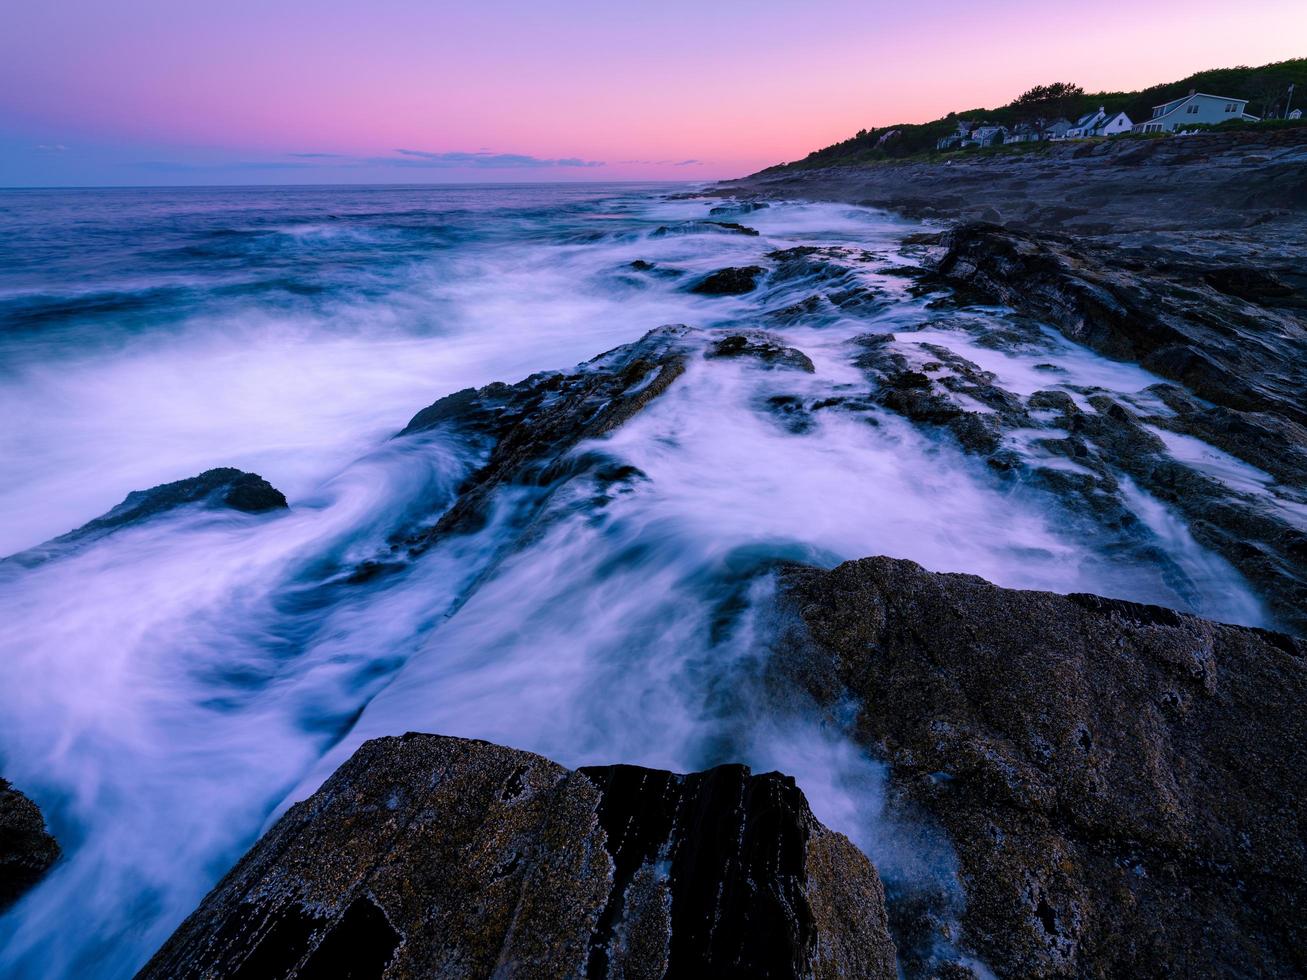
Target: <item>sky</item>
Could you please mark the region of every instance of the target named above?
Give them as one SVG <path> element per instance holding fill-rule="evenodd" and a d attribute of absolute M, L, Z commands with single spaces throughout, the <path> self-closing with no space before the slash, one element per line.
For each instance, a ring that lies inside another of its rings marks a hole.
<path fill-rule="evenodd" d="M 1003 104 L 1034 84 L 1069 80 L 1092 90 L 1128 90 L 1180 78 L 1196 70 L 1307 56 L 1307 1 L 1255 0 L 1235 5 L 1204 0 L 1106 0 L 1091 6 L 1021 0 L 748 0 L 471 0 L 462 4 L 437 0 L 6 0 L 0 30 L 0 186 L 595 180 L 709 180 L 746 174 L 882 124 L 926 121 L 955 110 Z"/>

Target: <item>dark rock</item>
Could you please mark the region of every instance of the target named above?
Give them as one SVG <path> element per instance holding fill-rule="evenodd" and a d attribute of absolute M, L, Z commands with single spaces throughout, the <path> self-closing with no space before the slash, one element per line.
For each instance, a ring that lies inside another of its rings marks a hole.
<path fill-rule="evenodd" d="M 1210 402 L 1238 411 L 1268 412 L 1299 425 L 1307 425 L 1307 322 L 1290 310 L 1260 305 L 1230 293 L 1234 282 L 1247 297 L 1267 293 L 1269 277 L 1244 269 L 1237 275 L 1228 270 L 1180 270 L 1166 274 L 1126 262 L 1119 249 L 1095 247 L 1059 236 L 1030 234 L 983 224 L 970 224 L 946 233 L 941 241 L 947 250 L 937 265 L 941 275 L 1058 327 L 1065 335 L 1109 357 L 1136 361 L 1146 368 L 1182 384 Z"/>
<path fill-rule="evenodd" d="M 208 470 L 197 476 L 139 491 L 133 491 L 114 509 L 70 534 L 77 535 L 108 530 L 131 523 L 137 523 L 169 510 L 192 503 L 202 503 L 207 506 L 224 507 L 250 513 L 256 513 L 287 508 L 287 502 L 283 494 L 258 475 L 226 467 Z"/>
<path fill-rule="evenodd" d="M 724 268 L 702 278 L 690 287 L 690 292 L 703 295 L 738 295 L 750 292 L 756 288 L 757 280 L 764 272 L 762 267 L 754 265 L 749 266 Z"/>
<path fill-rule="evenodd" d="M 0 912 L 4 911 L 39 881 L 60 856 L 60 846 L 46 830 L 43 817 L 37 805 L 5 780 L 0 778 Z"/>
<path fill-rule="evenodd" d="M 591 470 L 602 461 L 596 454 L 573 458 L 570 451 L 584 440 L 596 438 L 614 430 L 657 398 L 684 372 L 689 351 L 700 336 L 690 328 L 677 325 L 658 328 L 640 340 L 598 356 L 571 373 L 551 372 L 534 375 L 515 385 L 496 383 L 480 389 L 467 389 L 442 398 L 416 414 L 398 436 L 411 436 L 441 427 L 488 445 L 488 458 L 461 486 L 456 500 L 444 510 L 434 524 L 406 536 L 402 542 L 413 554 L 424 550 L 445 534 L 471 532 L 482 526 L 495 490 L 510 485 L 539 487 L 546 491 L 564 478 L 577 475 L 579 469 Z"/>
<path fill-rule="evenodd" d="M 743 201 L 715 206 L 709 210 L 709 214 L 717 216 L 742 215 L 771 207 L 767 202 L 759 201 Z"/>
<path fill-rule="evenodd" d="M 732 334 L 712 344 L 705 353 L 706 358 L 722 358 L 749 357 L 757 359 L 769 366 L 789 368 L 811 373 L 815 371 L 815 365 L 803 351 L 787 346 L 778 336 L 759 330 L 752 330 Z"/>
<path fill-rule="evenodd" d="M 792 780 L 777 773 L 755 776 L 739 765 L 684 776 L 631 766 L 590 767 L 573 772 L 534 754 L 470 740 L 411 734 L 368 742 L 308 800 L 294 806 L 218 885 L 141 972 L 141 978 L 435 977 L 896 977 L 895 954 L 887 931 L 881 884 L 869 862 L 847 840 L 818 824 Z"/>
<path fill-rule="evenodd" d="M 873 557 L 826 571 L 794 565 L 781 574 L 782 594 L 799 624 L 780 638 L 783 687 L 798 683 L 837 714 L 850 697 L 858 707 L 854 736 L 891 765 L 892 796 L 941 824 L 954 842 L 966 895 L 963 940 L 1003 977 L 1290 976 L 1307 969 L 1307 809 L 1302 774 L 1307 766 L 1307 643 L 1281 634 L 1217 624 L 1165 609 L 1093 596 L 1068 596 L 1002 589 L 973 576 L 928 573 L 912 562 Z"/>
<path fill-rule="evenodd" d="M 284 495 L 259 475 L 228 467 L 211 469 L 193 477 L 129 493 L 121 503 L 103 515 L 72 531 L 9 559 L 21 564 L 34 565 L 130 525 L 136 525 L 184 506 L 195 505 L 217 509 L 228 509 L 254 514 L 287 509 L 288 505 Z"/>
<path fill-rule="evenodd" d="M 674 235 L 694 234 L 707 232 L 712 233 L 728 233 L 756 237 L 760 234 L 757 230 L 734 222 L 703 220 L 687 221 L 678 225 L 668 225 L 660 226 L 650 233 L 651 237 L 664 237 Z"/>

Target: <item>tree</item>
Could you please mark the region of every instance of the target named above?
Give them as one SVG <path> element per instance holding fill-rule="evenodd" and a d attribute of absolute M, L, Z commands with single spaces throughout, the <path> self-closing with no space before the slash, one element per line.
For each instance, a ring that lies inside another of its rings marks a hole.
<path fill-rule="evenodd" d="M 1252 105 L 1256 107 L 1256 114 L 1263 118 L 1270 118 L 1276 115 L 1276 111 L 1286 99 L 1289 81 L 1277 74 L 1257 73 L 1248 80 L 1248 94 L 1251 102 L 1250 111 L 1252 111 Z"/>
<path fill-rule="evenodd" d="M 1039 85 L 1028 90 L 1011 103 L 1011 107 L 1017 110 L 1023 120 L 1050 119 L 1071 115 L 1071 105 L 1084 96 L 1084 89 L 1077 84 L 1065 82 L 1055 82 L 1048 85 Z"/>

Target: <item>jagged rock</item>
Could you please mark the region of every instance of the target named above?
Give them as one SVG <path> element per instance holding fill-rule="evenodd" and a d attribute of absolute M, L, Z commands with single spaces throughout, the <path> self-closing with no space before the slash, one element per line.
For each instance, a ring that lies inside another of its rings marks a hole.
<path fill-rule="evenodd" d="M 948 429 L 965 451 L 983 456 L 991 469 L 1007 479 L 1020 479 L 1059 498 L 1077 519 L 1092 522 L 1115 554 L 1131 554 L 1140 564 L 1157 566 L 1175 594 L 1187 599 L 1195 593 L 1188 578 L 1127 505 L 1121 484 L 1125 478 L 1184 516 L 1194 539 L 1232 563 L 1259 591 L 1280 623 L 1294 631 L 1307 631 L 1307 532 L 1275 498 L 1283 489 L 1271 489 L 1266 495 L 1245 493 L 1173 457 L 1151 426 L 1197 436 L 1247 456 L 1257 445 L 1265 449 L 1302 431 L 1307 448 L 1307 429 L 1276 417 L 1203 406 L 1176 386 L 1154 386 L 1150 390 L 1175 410 L 1175 415 L 1146 415 L 1099 390 L 1079 389 L 1092 410 L 1083 412 L 1067 391 L 1037 390 L 1026 401 L 999 386 L 995 376 L 939 344 L 915 345 L 934 359 L 927 365 L 938 377 L 913 369 L 892 334 L 870 334 L 855 340 L 859 352 L 854 361 L 874 384 L 873 400 L 920 425 Z M 1282 451 L 1262 464 L 1292 485 L 1306 456 Z M 1047 429 L 1048 436 L 1030 442 L 1038 457 L 1012 449 L 1005 437 Z M 1020 335 L 1006 336 L 1001 328 L 976 338 L 976 343 L 1000 349 L 1023 342 Z M 1072 470 L 1056 464 L 1063 459 L 1075 465 Z"/>
<path fill-rule="evenodd" d="M 33 565 L 130 525 L 135 525 L 183 506 L 195 504 L 211 508 L 225 508 L 248 513 L 261 513 L 288 508 L 284 495 L 260 476 L 229 467 L 206 470 L 197 476 L 129 493 L 121 503 L 103 515 L 74 530 L 11 558 L 20 564 Z"/>
<path fill-rule="evenodd" d="M 690 292 L 702 295 L 738 295 L 750 292 L 756 288 L 757 280 L 764 272 L 762 267 L 754 265 L 749 266 L 724 268 L 702 278 L 690 287 Z"/>
<path fill-rule="evenodd" d="M 932 574 L 909 561 L 872 557 L 826 570 L 792 565 L 780 574 L 782 600 L 796 613 L 795 624 L 777 640 L 777 683 L 800 686 L 838 715 L 851 697 L 857 708 L 854 736 L 890 764 L 894 805 L 937 821 L 953 840 L 966 893 L 963 939 L 1004 977 L 1290 976 L 1307 971 L 1307 714 L 1307 642 L 1267 631 L 1221 625 L 1165 609 L 1092 596 L 1007 590 L 968 575 Z"/>
<path fill-rule="evenodd" d="M 537 755 L 471 740 L 413 734 L 367 742 L 309 799 L 293 807 L 219 884 L 140 973 L 141 978 L 462 977 L 896 977 L 894 950 L 887 931 L 880 881 L 870 863 L 848 841 L 818 824 L 791 778 L 730 765 L 686 776 L 631 766 L 589 767 L 573 772 Z"/>
<path fill-rule="evenodd" d="M 800 350 L 785 345 L 782 339 L 765 331 L 752 330 L 732 334 L 712 344 L 704 355 L 709 358 L 732 358 L 745 356 L 755 358 L 770 366 L 789 368 L 813 374 L 815 366 L 809 357 Z"/>
<path fill-rule="evenodd" d="M 1112 358 L 1136 361 L 1145 368 L 1184 385 L 1208 401 L 1238 411 L 1271 413 L 1301 426 L 1307 425 L 1307 322 L 1295 310 L 1258 304 L 1210 285 L 1213 274 L 1225 281 L 1237 278 L 1235 269 L 1156 269 L 1133 263 L 1118 249 L 1105 249 L 1054 235 L 1020 232 L 986 224 L 968 224 L 946 233 L 941 240 L 947 250 L 938 263 L 939 274 L 1058 327 L 1068 337 Z M 1253 269 L 1244 278 L 1262 280 Z"/>
<path fill-rule="evenodd" d="M 456 499 L 434 524 L 410 535 L 403 542 L 413 554 L 422 551 L 446 534 L 471 532 L 482 526 L 495 489 L 512 484 L 550 487 L 565 477 L 610 465 L 612 461 L 598 452 L 574 458 L 569 452 L 582 441 L 602 436 L 623 424 L 658 397 L 684 372 L 688 354 L 700 335 L 684 325 L 668 325 L 649 332 L 641 340 L 602 354 L 569 373 L 549 372 L 534 375 L 517 384 L 495 383 L 479 389 L 466 389 L 447 396 L 418 412 L 398 436 L 411 436 L 444 426 L 490 445 L 486 462 L 465 480 Z"/>
<path fill-rule="evenodd" d="M 0 912 L 6 909 L 40 880 L 60 856 L 60 847 L 54 838 L 47 832 L 42 814 L 36 804 L 6 781 L 0 777 Z"/>

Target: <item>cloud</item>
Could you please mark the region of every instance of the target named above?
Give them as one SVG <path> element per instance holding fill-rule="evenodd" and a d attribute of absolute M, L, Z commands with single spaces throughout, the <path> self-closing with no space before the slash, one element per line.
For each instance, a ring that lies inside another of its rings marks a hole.
<path fill-rule="evenodd" d="M 397 157 L 383 157 L 371 159 L 367 162 L 397 166 L 443 168 L 509 169 L 530 168 L 577 167 L 583 168 L 600 167 L 606 165 L 600 161 L 588 161 L 574 157 L 550 159 L 521 154 L 480 151 L 471 152 L 463 151 L 432 152 L 408 149 L 396 149 Z"/>
<path fill-rule="evenodd" d="M 287 170 L 300 170 L 314 167 L 309 163 L 284 161 L 251 161 L 200 163 L 195 163 L 161 160 L 139 161 L 136 165 L 148 171 L 163 173 L 196 173 L 234 171 Z"/>
<path fill-rule="evenodd" d="M 39 144 L 36 148 L 41 151 L 56 152 L 62 152 L 68 148 L 62 144 Z"/>
<path fill-rule="evenodd" d="M 162 160 L 139 161 L 138 166 L 148 171 L 159 173 L 198 173 L 295 171 L 349 168 L 387 167 L 433 169 L 509 170 L 559 168 L 592 168 L 606 166 L 603 162 L 585 160 L 577 157 L 557 158 L 542 158 L 524 154 L 498 153 L 487 150 L 435 152 L 398 148 L 392 155 L 369 157 L 314 151 L 296 151 L 283 154 L 284 158 L 261 161 L 237 161 L 189 162 Z M 42 150 L 62 150 L 63 146 L 41 146 Z"/>
<path fill-rule="evenodd" d="M 689 166 L 701 166 L 706 165 L 706 161 L 696 159 L 676 160 L 649 160 L 624 160 L 619 162 L 622 164 L 639 165 L 662 166 L 684 167 Z"/>

